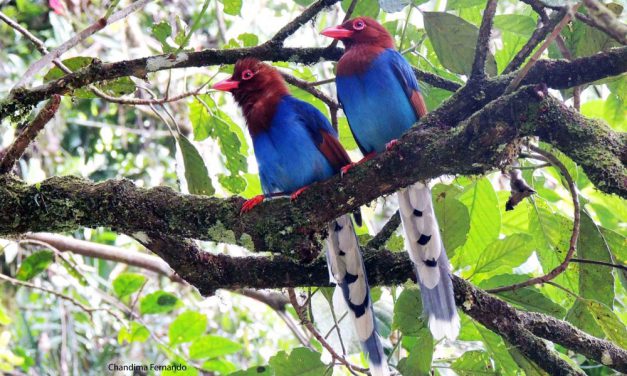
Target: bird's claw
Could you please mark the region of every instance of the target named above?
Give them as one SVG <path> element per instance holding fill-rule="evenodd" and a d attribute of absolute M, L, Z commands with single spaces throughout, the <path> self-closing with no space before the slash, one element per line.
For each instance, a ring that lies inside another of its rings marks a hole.
<path fill-rule="evenodd" d="M 348 171 L 356 165 L 355 163 L 351 163 L 346 165 L 342 167 L 341 168 L 341 176 L 343 176 L 348 173 Z"/>
<path fill-rule="evenodd" d="M 308 189 L 308 186 L 304 186 L 306 187 L 303 187 L 294 192 L 290 195 L 290 199 L 291 201 L 295 201 L 304 191 Z"/>
<path fill-rule="evenodd" d="M 386 151 L 390 151 L 391 150 L 398 144 L 398 140 L 396 139 L 394 139 L 387 143 L 386 142 L 386 147 L 385 145 Z"/>
<path fill-rule="evenodd" d="M 256 206 L 263 202 L 265 197 L 264 195 L 258 195 L 246 201 L 242 206 L 239 214 L 243 214 L 248 212 L 254 208 Z"/>

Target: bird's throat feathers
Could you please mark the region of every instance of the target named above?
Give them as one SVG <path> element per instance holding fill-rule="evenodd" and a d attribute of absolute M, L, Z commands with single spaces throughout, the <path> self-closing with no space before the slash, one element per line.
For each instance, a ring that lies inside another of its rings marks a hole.
<path fill-rule="evenodd" d="M 368 69 L 373 61 L 387 48 L 394 48 L 392 47 L 386 47 L 370 44 L 356 44 L 347 49 L 347 50 L 338 62 L 337 71 L 337 75 L 341 76 L 345 76 L 365 73 Z"/>
<path fill-rule="evenodd" d="M 247 90 L 243 88 L 235 92 L 235 98 L 241 107 L 248 127 L 249 132 L 252 137 L 270 128 L 279 103 L 283 97 L 290 93 L 281 79 L 264 82 L 263 89 L 256 89 Z"/>

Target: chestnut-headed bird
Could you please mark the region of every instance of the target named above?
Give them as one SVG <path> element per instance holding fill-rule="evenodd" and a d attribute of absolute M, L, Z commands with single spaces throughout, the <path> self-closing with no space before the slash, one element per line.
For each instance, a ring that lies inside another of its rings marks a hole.
<path fill-rule="evenodd" d="M 237 62 L 232 77 L 213 85 L 215 89 L 231 92 L 242 110 L 252 139 L 262 187 L 264 194 L 247 201 L 241 210 L 247 212 L 266 197 L 289 193 L 294 200 L 309 184 L 326 179 L 339 172 L 341 167 L 351 162 L 350 158 L 337 139 L 337 133 L 323 114 L 310 104 L 297 99 L 290 95 L 283 79 L 276 69 L 253 58 L 246 58 Z M 373 308 L 360 248 L 350 215 L 346 214 L 328 224 L 327 258 L 330 274 L 340 288 L 347 305 L 350 316 L 353 320 L 357 335 L 370 361 L 370 368 L 373 375 L 389 375 L 387 361 L 377 332 Z"/>
<path fill-rule="evenodd" d="M 323 35 L 342 41 L 346 49 L 337 66 L 336 79 L 337 95 L 348 120 L 350 128 L 365 160 L 393 146 L 397 139 L 428 112 L 417 81 L 409 64 L 394 48 L 394 40 L 388 31 L 373 19 L 368 17 L 359 17 L 322 31 Z M 444 249 L 434 211 L 430 189 L 424 182 L 419 182 L 400 190 L 397 194 L 405 237 L 405 246 L 416 268 L 422 296 L 424 313 L 428 317 L 430 329 L 435 338 L 455 339 L 459 332 L 460 323 L 455 304 L 449 262 Z M 352 165 L 341 168 L 346 173 Z"/>

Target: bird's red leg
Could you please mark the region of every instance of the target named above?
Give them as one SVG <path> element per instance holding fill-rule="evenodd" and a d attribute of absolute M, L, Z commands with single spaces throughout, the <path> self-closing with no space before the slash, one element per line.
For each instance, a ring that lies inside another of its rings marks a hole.
<path fill-rule="evenodd" d="M 386 151 L 390 151 L 392 149 L 398 144 L 398 140 L 397 139 L 393 139 L 387 143 L 386 144 Z"/>
<path fill-rule="evenodd" d="M 376 152 L 372 152 L 370 153 L 369 153 L 356 163 L 351 163 L 342 167 L 341 170 L 341 174 L 342 176 L 348 173 L 349 170 L 358 165 L 362 164 L 375 157 L 376 156 Z"/>
<path fill-rule="evenodd" d="M 262 202 L 264 201 L 265 196 L 263 195 L 258 195 L 246 201 L 242 206 L 239 214 L 243 214 L 248 212 L 258 205 Z"/>
<path fill-rule="evenodd" d="M 290 196 L 291 201 L 295 201 L 303 192 L 309 188 L 308 186 L 305 186 L 301 188 L 292 193 Z"/>

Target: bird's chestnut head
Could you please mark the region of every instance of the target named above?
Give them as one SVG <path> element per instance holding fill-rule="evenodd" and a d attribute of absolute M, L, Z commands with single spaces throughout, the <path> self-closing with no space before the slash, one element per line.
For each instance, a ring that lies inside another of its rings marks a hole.
<path fill-rule="evenodd" d="M 388 31 L 380 24 L 372 18 L 363 16 L 365 17 L 359 17 L 346 21 L 340 25 L 324 29 L 320 34 L 342 41 L 347 49 L 357 45 L 373 45 L 384 48 L 394 48 L 394 42 L 392 37 Z"/>

